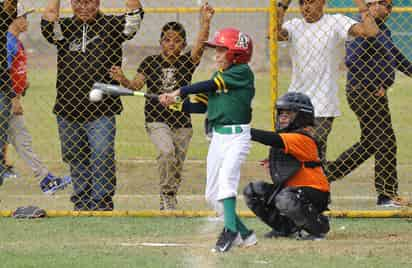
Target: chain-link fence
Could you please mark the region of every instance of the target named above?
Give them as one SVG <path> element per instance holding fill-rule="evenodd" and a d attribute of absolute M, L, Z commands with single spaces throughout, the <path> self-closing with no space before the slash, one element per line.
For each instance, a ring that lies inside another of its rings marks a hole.
<path fill-rule="evenodd" d="M 199 12 L 202 1 L 142 1 L 146 13 L 136 34 L 134 25 L 139 24 L 140 13 L 136 12 L 126 19 L 124 8 L 129 1 L 101 1 L 99 12 L 95 12 L 94 1 L 61 1 L 59 23 L 54 23 L 52 14 L 47 18 L 41 16 L 50 1 L 22 0 L 26 11 L 33 7 L 37 12 L 27 15 L 28 28 L 16 27 L 10 37 L 11 60 L 24 66 L 27 55 L 27 83 L 20 85 L 23 97 L 14 103 L 14 116 L 10 119 L 9 142 L 15 147 L 7 153 L 7 174 L 11 177 L 0 188 L 3 210 L 29 203 L 51 209 L 110 210 L 171 209 L 175 208 L 199 210 L 207 208 L 203 197 L 206 174 L 205 161 L 209 143 L 204 132 L 204 115 L 191 115 L 163 107 L 157 100 L 134 97 L 98 96 L 91 102 L 89 94 L 94 82 L 117 84 L 155 94 L 170 92 L 182 86 L 210 78 L 215 68 L 213 49 L 203 51 L 202 41 L 212 37 L 215 30 L 226 27 L 235 27 L 249 34 L 255 43 L 251 65 L 256 75 L 256 96 L 254 100 L 252 126 L 269 130 L 272 126 L 273 99 L 278 90 L 283 93 L 288 89 L 305 92 L 311 96 L 316 110 L 317 136 L 323 144 L 325 166 L 331 179 L 339 180 L 332 187 L 333 208 L 363 208 L 375 206 L 377 194 L 385 205 L 398 195 L 409 196 L 412 189 L 406 176 L 411 169 L 408 142 L 408 120 L 399 116 L 407 106 L 407 91 L 401 89 L 410 87 L 409 77 L 398 74 L 393 86 L 395 69 L 410 75 L 410 59 L 411 31 L 408 23 L 412 4 L 408 1 L 394 1 L 392 11 L 386 22 L 378 25 L 382 32 L 375 38 L 353 37 L 373 28 L 370 24 L 354 30 L 359 12 L 350 1 L 328 1 L 325 15 L 318 21 L 306 24 L 302 17 L 299 1 L 291 3 L 282 27 L 289 35 L 282 41 L 276 42 L 277 34 L 270 31 L 274 26 L 274 1 L 208 1 L 216 9 L 208 27 L 208 11 Z M 242 170 L 241 188 L 249 181 L 269 177 L 256 161 L 267 157 L 267 148 L 255 144 Z M 386 1 L 368 4 L 371 9 L 384 9 Z M 42 194 L 60 189 L 64 190 L 49 196 Z M 2 31 L 8 27 L 8 20 L 2 20 Z M 388 94 L 391 99 L 392 119 L 389 111 Z M 87 23 L 72 17 L 73 11 Z M 3 61 L 3 68 L 13 68 Z M 406 57 L 400 61 L 401 53 Z M 12 177 L 14 171 L 19 178 Z"/>
<path fill-rule="evenodd" d="M 27 128 L 33 137 L 33 148 L 38 161 L 28 160 L 18 151 L 10 150 L 8 157 L 20 179 L 9 181 L 2 188 L 5 208 L 13 207 L 21 202 L 37 203 L 50 208 L 84 210 L 111 210 L 114 202 L 116 209 L 181 208 L 202 208 L 205 179 L 205 160 L 208 144 L 203 128 L 204 114 L 192 116 L 165 108 L 157 100 L 132 97 L 123 98 L 104 95 L 101 101 L 90 101 L 89 93 L 94 83 L 118 84 L 156 94 L 169 92 L 197 80 L 208 79 L 212 75 L 214 67 L 214 51 L 203 51 L 205 41 L 219 28 L 232 26 L 249 31 L 256 44 L 255 48 L 258 52 L 252 63 L 256 69 L 265 70 L 269 69 L 267 35 L 269 16 L 263 3 L 247 1 L 235 3 L 234 8 L 243 8 L 244 12 L 230 9 L 224 1 L 212 3 L 217 10 L 209 25 L 208 11 L 200 12 L 201 3 L 197 1 L 174 1 L 145 4 L 146 13 L 138 33 L 129 35 L 125 32 L 127 20 L 124 9 L 126 1 L 112 1 L 101 4 L 100 9 L 88 23 L 81 22 L 94 14 L 94 1 L 61 1 L 59 23 L 53 22 L 53 17 L 42 16 L 51 1 L 22 1 L 26 8 L 34 7 L 37 12 L 27 16 L 28 29 L 17 36 L 25 47 L 30 85 L 24 98 L 24 116 Z M 45 185 L 40 189 L 39 184 L 49 173 L 63 179 Z M 63 191 L 57 191 L 54 196 L 44 196 L 42 191 L 51 192 L 68 183 L 69 178 L 62 175 L 68 175 L 73 179 Z M 251 20 L 261 29 L 252 31 L 253 27 L 247 26 Z M 270 111 L 270 103 L 266 102 L 261 110 Z M 270 113 L 264 116 L 270 126 Z M 262 92 L 269 92 L 269 87 L 265 84 Z M 72 17 L 74 11 L 79 19 Z M 262 75 L 261 81 L 269 78 Z M 179 204 L 175 203 L 178 194 Z"/>
<path fill-rule="evenodd" d="M 409 79 L 399 73 L 411 77 L 411 67 L 409 49 L 404 49 L 411 44 L 411 32 L 410 25 L 404 21 L 410 14 L 410 3 L 406 1 L 372 1 L 366 1 L 367 8 L 360 13 L 351 1 L 328 1 L 327 15 L 320 13 L 322 3 L 315 1 L 300 1 L 284 21 L 282 28 L 285 40 L 283 49 L 287 50 L 291 60 L 292 75 L 288 90 L 304 92 L 310 96 L 315 107 L 316 135 L 319 141 L 326 172 L 330 180 L 347 181 L 355 177 L 365 177 L 365 181 L 374 186 L 368 187 L 373 203 L 382 206 L 398 206 L 405 202 L 397 197 L 402 190 L 399 186 L 399 173 L 403 173 L 396 163 L 406 161 L 397 159 L 397 143 L 388 98 L 391 94 L 391 88 L 397 87 L 395 77 L 401 81 Z M 339 128 L 342 120 L 354 120 L 350 125 L 351 130 Z M 373 28 L 379 30 L 378 34 L 373 33 Z M 289 61 L 286 56 L 280 63 Z M 361 191 L 367 192 L 363 185 Z M 406 186 L 405 193 L 410 193 Z M 374 195 L 372 187 L 376 191 Z M 336 125 L 338 131 L 334 130 Z"/>

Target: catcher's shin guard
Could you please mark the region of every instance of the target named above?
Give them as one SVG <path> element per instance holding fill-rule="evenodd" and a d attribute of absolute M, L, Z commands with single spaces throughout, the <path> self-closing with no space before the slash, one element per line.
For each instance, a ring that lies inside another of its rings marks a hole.
<path fill-rule="evenodd" d="M 297 188 L 284 188 L 276 197 L 276 206 L 279 210 L 280 214 L 292 220 L 296 225 L 299 229 L 303 229 L 311 234 L 316 235 L 326 234 L 329 230 L 329 219 L 325 216 L 321 214 L 316 207 L 307 200 L 304 199 L 302 190 Z"/>
<path fill-rule="evenodd" d="M 243 192 L 247 206 L 254 212 L 256 216 L 278 233 L 282 236 L 287 236 L 295 232 L 296 232 L 296 227 L 293 221 L 279 214 L 278 210 L 274 204 L 267 204 L 267 200 L 274 190 L 274 185 L 261 181 L 257 182 L 252 182 L 248 184 L 245 188 Z"/>

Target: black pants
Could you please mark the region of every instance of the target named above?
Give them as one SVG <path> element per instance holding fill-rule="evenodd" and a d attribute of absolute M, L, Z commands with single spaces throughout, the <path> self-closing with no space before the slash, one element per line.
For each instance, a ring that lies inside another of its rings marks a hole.
<path fill-rule="evenodd" d="M 330 133 L 331 132 L 334 119 L 334 117 L 316 117 L 315 120 L 315 137 L 317 140 L 319 148 L 319 155 L 320 159 L 323 164 L 326 163 L 327 144 L 327 140 Z"/>
<path fill-rule="evenodd" d="M 387 95 L 381 97 L 375 96 L 374 92 L 370 92 L 366 90 L 347 88 L 347 100 L 351 109 L 356 115 L 360 124 L 361 134 L 360 141 L 356 143 L 344 152 L 333 162 L 328 162 L 326 168 L 329 179 L 334 180 L 344 177 L 373 155 L 375 158 L 375 186 L 377 193 L 391 197 L 397 195 L 398 183 L 396 167 L 397 163 L 396 154 L 397 150 L 396 139 L 392 125 Z"/>
<path fill-rule="evenodd" d="M 329 231 L 329 222 L 328 218 L 320 214 L 327 209 L 329 200 L 329 193 L 324 192 L 308 187 L 287 187 L 282 189 L 274 198 L 270 199 L 274 190 L 274 185 L 261 181 L 249 183 L 246 187 L 244 191 L 245 200 L 247 205 L 255 214 L 260 219 L 274 230 L 286 236 L 299 230 L 303 229 L 312 234 L 318 235 Z M 273 202 L 267 202 L 270 200 Z"/>

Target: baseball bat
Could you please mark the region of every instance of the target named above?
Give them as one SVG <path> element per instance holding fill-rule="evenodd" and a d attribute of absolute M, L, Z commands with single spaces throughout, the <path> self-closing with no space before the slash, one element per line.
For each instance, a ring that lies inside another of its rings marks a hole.
<path fill-rule="evenodd" d="M 150 99 L 154 99 L 158 100 L 159 99 L 159 95 L 150 93 L 146 93 L 141 91 L 134 91 L 130 89 L 121 86 L 115 85 L 96 82 L 96 83 L 93 84 L 92 89 L 95 90 L 100 90 L 104 93 L 108 95 L 115 96 L 135 96 L 144 97 Z M 180 103 L 181 99 L 178 95 L 175 100 L 175 101 Z"/>

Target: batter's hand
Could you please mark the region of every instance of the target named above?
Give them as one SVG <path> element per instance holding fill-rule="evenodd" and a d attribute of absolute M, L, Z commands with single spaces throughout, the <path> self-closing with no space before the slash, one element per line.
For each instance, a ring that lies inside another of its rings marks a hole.
<path fill-rule="evenodd" d="M 159 100 L 162 105 L 166 107 L 175 103 L 178 96 L 180 96 L 180 89 L 174 91 L 173 92 L 161 94 L 159 97 Z"/>

